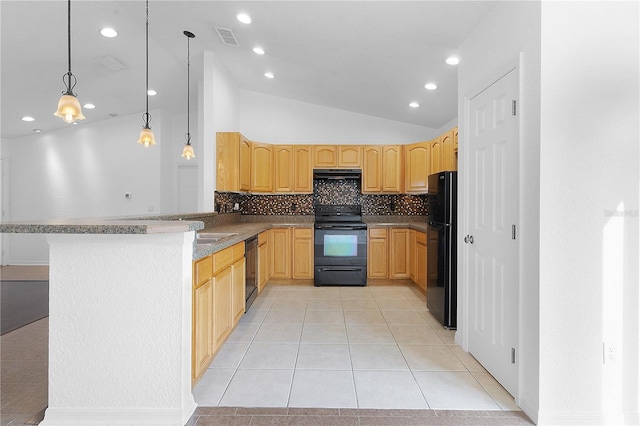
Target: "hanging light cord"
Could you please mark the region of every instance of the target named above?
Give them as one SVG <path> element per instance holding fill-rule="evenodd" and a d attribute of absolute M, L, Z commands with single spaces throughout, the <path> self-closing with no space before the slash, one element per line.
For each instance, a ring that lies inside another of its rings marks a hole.
<path fill-rule="evenodd" d="M 146 3 L 146 111 L 143 117 L 145 124 L 144 128 L 149 128 L 150 117 L 149 112 L 149 93 L 148 95 L 149 87 L 149 29 L 148 31 L 149 25 L 149 1 L 147 0 Z"/>
<path fill-rule="evenodd" d="M 190 141 L 191 137 L 190 132 L 190 90 L 189 92 L 190 86 L 190 40 L 191 36 L 187 35 L 187 48 L 188 46 L 187 53 L 187 94 L 187 130 L 186 139 L 187 145 L 190 145 Z"/>
<path fill-rule="evenodd" d="M 66 87 L 66 91 L 62 92 L 64 94 L 76 96 L 72 91 L 75 86 L 77 82 L 71 71 L 71 0 L 68 0 L 68 71 L 63 77 L 63 82 Z M 65 82 L 65 76 L 68 79 Z M 72 77 L 73 79 L 73 86 L 72 83 Z"/>

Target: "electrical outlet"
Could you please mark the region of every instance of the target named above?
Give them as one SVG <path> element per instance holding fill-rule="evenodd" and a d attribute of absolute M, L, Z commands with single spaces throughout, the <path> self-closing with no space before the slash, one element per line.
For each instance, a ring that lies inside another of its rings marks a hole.
<path fill-rule="evenodd" d="M 131 199 L 132 197 L 132 193 L 125 193 L 125 199 Z"/>

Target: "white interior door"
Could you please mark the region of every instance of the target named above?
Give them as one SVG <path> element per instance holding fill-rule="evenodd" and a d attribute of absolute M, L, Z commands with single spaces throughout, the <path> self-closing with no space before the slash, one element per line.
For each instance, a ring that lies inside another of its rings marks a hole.
<path fill-rule="evenodd" d="M 518 98 L 518 70 L 514 69 L 468 101 L 468 149 L 469 155 L 467 179 L 468 197 L 468 234 L 465 239 L 468 263 L 468 335 L 469 351 L 511 394 L 515 395 L 517 374 L 515 366 L 517 327 L 518 249 L 514 234 L 518 213 L 518 117 L 515 113 L 515 102 Z"/>

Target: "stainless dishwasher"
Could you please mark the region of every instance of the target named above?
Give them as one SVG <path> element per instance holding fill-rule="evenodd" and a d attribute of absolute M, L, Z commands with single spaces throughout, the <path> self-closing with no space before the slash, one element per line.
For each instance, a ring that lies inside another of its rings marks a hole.
<path fill-rule="evenodd" d="M 257 296 L 258 295 L 257 282 L 258 258 L 257 254 L 258 248 L 258 237 L 256 236 L 250 238 L 245 241 L 245 278 L 246 282 L 245 295 L 246 300 L 245 305 L 245 312 L 247 311 Z"/>

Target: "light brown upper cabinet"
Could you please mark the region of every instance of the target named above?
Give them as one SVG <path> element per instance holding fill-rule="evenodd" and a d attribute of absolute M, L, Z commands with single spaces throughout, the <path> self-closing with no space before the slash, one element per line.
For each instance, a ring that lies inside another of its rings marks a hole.
<path fill-rule="evenodd" d="M 370 145 L 364 147 L 364 160 L 362 184 L 362 193 L 399 193 L 403 191 L 402 182 L 402 145 Z"/>
<path fill-rule="evenodd" d="M 312 193 L 311 147 L 307 145 L 274 145 L 274 188 L 275 192 L 304 193 Z"/>
<path fill-rule="evenodd" d="M 293 145 L 294 155 L 294 179 L 293 192 L 298 193 L 312 193 L 313 191 L 312 178 L 313 170 L 311 162 L 312 154 L 311 146 L 307 145 Z"/>
<path fill-rule="evenodd" d="M 361 168 L 362 164 L 361 158 L 362 154 L 362 147 L 358 145 L 340 145 L 337 147 L 338 151 L 338 167 L 345 168 L 354 168 L 358 169 Z"/>
<path fill-rule="evenodd" d="M 454 136 L 454 129 L 453 129 L 440 136 L 441 141 L 442 153 L 442 171 L 456 171 L 456 160 L 454 144 L 455 139 Z"/>
<path fill-rule="evenodd" d="M 428 176 L 430 173 L 430 159 L 431 145 L 429 141 L 410 144 L 405 146 L 405 193 L 426 193 L 428 189 Z"/>
<path fill-rule="evenodd" d="M 238 132 L 218 132 L 216 135 L 216 149 L 217 153 L 216 176 L 216 191 L 249 191 L 251 184 L 251 142 Z"/>
<path fill-rule="evenodd" d="M 261 143 L 251 142 L 251 157 L 252 167 L 251 192 L 273 192 L 273 171 L 272 167 L 273 159 L 273 145 Z"/>
<path fill-rule="evenodd" d="M 362 165 L 361 157 L 362 149 L 361 145 L 313 145 L 313 168 L 360 168 Z"/>
<path fill-rule="evenodd" d="M 274 145 L 274 188 L 275 192 L 292 192 L 294 185 L 294 175 L 295 171 L 294 162 L 294 148 L 290 145 Z"/>
<path fill-rule="evenodd" d="M 338 155 L 337 150 L 335 145 L 312 145 L 313 161 L 313 168 L 332 168 L 337 167 L 338 161 Z"/>
<path fill-rule="evenodd" d="M 437 173 L 442 171 L 442 144 L 441 137 L 438 137 L 430 142 L 431 146 L 430 159 L 430 174 Z"/>

